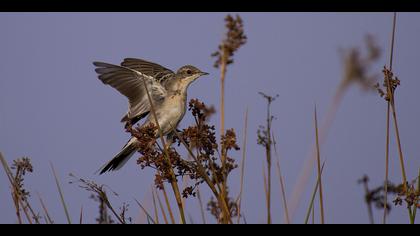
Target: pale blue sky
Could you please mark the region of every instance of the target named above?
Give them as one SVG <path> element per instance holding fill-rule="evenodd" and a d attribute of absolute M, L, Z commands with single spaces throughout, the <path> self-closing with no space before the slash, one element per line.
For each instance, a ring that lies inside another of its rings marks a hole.
<path fill-rule="evenodd" d="M 96 205 L 88 198 L 89 194 L 73 185 L 67 184 L 70 173 L 108 185 L 121 196 L 112 199 L 117 205 L 124 201 L 130 203 L 129 214 L 140 221 L 138 210 L 133 198 L 143 201 L 151 211 L 150 190 L 153 178 L 153 170 L 140 170 L 133 159 L 119 172 L 98 176 L 92 174 L 116 153 L 128 138 L 119 121 L 127 108 L 126 99 L 111 88 L 102 84 L 97 78 L 91 61 L 97 60 L 118 64 L 124 57 L 136 57 L 154 61 L 174 70 L 185 64 L 191 64 L 211 73 L 190 87 L 189 98 L 198 98 L 217 107 L 219 103 L 219 71 L 212 67 L 214 59 L 209 56 L 217 47 L 225 31 L 223 19 L 226 13 L 0 13 L 0 150 L 10 162 L 16 157 L 30 156 L 36 172 L 27 179 L 27 184 L 32 193 L 34 205 L 39 208 L 36 192 L 41 194 L 57 222 L 66 222 L 48 163 L 53 162 L 60 175 L 73 220 L 76 221 L 82 204 L 85 210 L 87 220 L 92 223 L 97 213 Z M 338 49 L 363 45 L 364 35 L 373 34 L 385 52 L 374 68 L 378 73 L 387 62 L 392 13 L 241 13 L 249 42 L 235 55 L 235 64 L 229 67 L 226 86 L 226 127 L 236 128 L 241 143 L 245 109 L 249 106 L 249 127 L 243 208 L 248 222 L 263 223 L 266 215 L 261 171 L 265 151 L 256 144 L 256 130 L 265 120 L 265 101 L 258 95 L 259 91 L 280 96 L 273 105 L 273 113 L 277 118 L 274 125 L 285 178 L 287 195 L 290 196 L 295 183 L 314 138 L 313 117 L 313 105 L 317 103 L 320 119 L 324 117 L 342 75 L 342 67 Z M 325 169 L 324 180 L 326 221 L 330 223 L 367 223 L 368 219 L 363 197 L 363 189 L 356 181 L 367 172 L 371 178 L 371 186 L 380 184 L 384 176 L 385 126 L 386 103 L 375 94 L 366 94 L 353 86 L 347 93 L 339 110 L 326 143 L 321 148 L 321 156 L 328 159 Z M 402 82 L 396 96 L 402 142 L 409 178 L 414 179 L 420 165 L 419 151 L 420 111 L 417 94 L 420 83 L 418 72 L 420 57 L 420 15 L 416 13 L 400 13 L 398 17 L 394 70 Z M 5 175 L 0 173 L 0 223 L 15 223 L 16 219 Z M 273 179 L 273 222 L 283 222 L 278 179 L 275 173 Z M 314 182 L 313 174 L 293 222 L 302 223 Z M 400 176 L 395 141 L 391 139 L 391 180 L 398 183 Z M 394 223 L 407 223 L 408 219 L 406 209 L 400 208 L 391 213 L 389 220 Z M 186 201 L 188 211 L 197 223 L 201 221 L 197 200 Z M 231 178 L 231 192 L 236 196 L 239 186 L 238 169 Z M 187 115 L 182 123 L 181 129 L 192 123 L 191 116 Z M 210 121 L 218 125 L 218 115 Z M 376 212 L 376 221 L 380 219 L 380 212 Z M 239 151 L 234 157 L 241 160 Z"/>

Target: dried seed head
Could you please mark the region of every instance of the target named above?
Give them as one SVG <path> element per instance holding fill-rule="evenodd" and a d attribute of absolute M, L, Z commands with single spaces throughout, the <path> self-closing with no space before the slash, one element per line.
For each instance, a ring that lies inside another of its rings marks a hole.
<path fill-rule="evenodd" d="M 383 87 L 380 86 L 378 82 L 375 86 L 380 96 L 384 98 L 387 101 L 391 101 L 391 98 L 393 98 L 396 88 L 400 85 L 400 81 L 397 76 L 395 78 L 393 72 L 389 70 L 385 65 L 382 71 L 384 76 L 384 78 Z"/>
<path fill-rule="evenodd" d="M 363 56 L 359 48 L 351 48 L 347 50 L 342 50 L 342 55 L 344 67 L 344 76 L 342 84 L 344 88 L 354 83 L 360 85 L 363 89 L 367 90 L 371 90 L 376 88 L 375 83 L 378 79 L 379 74 L 371 74 L 372 66 L 380 57 L 381 51 L 374 39 L 372 35 L 367 35 L 365 40 L 367 55 Z"/>
<path fill-rule="evenodd" d="M 408 189 L 404 191 L 404 185 L 402 184 L 397 185 L 390 182 L 387 183 L 387 191 L 389 195 L 396 195 L 392 203 L 396 206 L 402 206 L 405 202 L 407 207 L 411 207 L 415 206 L 417 207 L 420 202 L 420 192 L 416 190 L 415 186 L 417 185 L 416 182 L 420 180 L 414 179 L 411 184 L 407 183 Z M 367 204 L 374 204 L 375 207 L 379 209 L 383 209 L 386 203 L 386 205 L 389 213 L 391 209 L 391 204 L 385 201 L 385 184 L 375 188 L 368 191 L 365 196 L 365 200 Z M 358 181 L 359 184 L 363 184 L 367 185 L 369 181 L 369 177 L 365 175 L 363 178 Z"/>
<path fill-rule="evenodd" d="M 30 158 L 26 157 L 22 157 L 24 158 L 19 158 L 13 161 L 12 167 L 10 168 L 16 171 L 13 175 L 14 187 L 15 194 L 23 201 L 27 201 L 30 196 L 30 192 L 25 189 L 24 182 L 24 178 L 27 172 L 32 173 L 33 171 L 33 166 L 32 166 Z"/>
<path fill-rule="evenodd" d="M 222 208 L 219 204 L 219 201 L 214 199 L 212 196 L 210 200 L 207 204 L 207 210 L 215 217 L 218 222 L 222 222 L 223 213 Z M 225 196 L 225 201 L 229 210 L 229 215 L 232 217 L 239 217 L 238 212 L 238 206 L 237 202 L 232 199 L 233 198 L 228 197 L 229 191 L 227 188 L 226 198 Z"/>
<path fill-rule="evenodd" d="M 209 108 L 202 102 L 196 99 L 192 99 L 189 103 L 189 108 L 195 120 L 196 124 L 186 128 L 181 131 L 176 131 L 177 135 L 173 135 L 171 140 L 179 146 L 184 142 L 191 148 L 195 149 L 195 156 L 197 161 L 188 161 L 181 157 L 177 150 L 173 147 L 166 149 L 170 163 L 169 165 L 166 159 L 166 154 L 158 144 L 156 140 L 156 127 L 152 125 L 134 128 L 128 126 L 128 131 L 139 140 L 138 151 L 141 155 L 136 162 L 142 169 L 148 167 L 157 170 L 155 177 L 155 186 L 161 190 L 165 182 L 170 182 L 174 181 L 171 176 L 171 167 L 175 174 L 175 178 L 189 177 L 195 183 L 182 190 L 182 195 L 185 199 L 189 196 L 196 196 L 196 190 L 198 185 L 204 182 L 207 177 L 215 183 L 228 176 L 228 173 L 237 167 L 234 160 L 229 158 L 223 172 L 219 164 L 217 164 L 218 158 L 214 155 L 219 152 L 215 132 L 215 127 L 207 124 L 208 117 L 214 112 L 214 108 Z M 233 130 L 229 130 L 224 137 L 224 147 L 229 150 L 233 149 L 237 150 L 236 137 Z M 199 165 L 204 168 L 204 173 L 199 170 Z"/>
<path fill-rule="evenodd" d="M 238 14 L 235 18 L 228 14 L 225 19 L 226 24 L 225 25 L 227 29 L 226 37 L 218 47 L 218 51 L 214 52 L 211 56 L 217 58 L 214 64 L 214 67 L 217 68 L 223 64 L 228 65 L 233 63 L 233 58 L 234 54 L 240 47 L 246 43 L 247 39 L 246 35 L 245 35 L 243 26 L 243 22 L 240 16 Z"/>

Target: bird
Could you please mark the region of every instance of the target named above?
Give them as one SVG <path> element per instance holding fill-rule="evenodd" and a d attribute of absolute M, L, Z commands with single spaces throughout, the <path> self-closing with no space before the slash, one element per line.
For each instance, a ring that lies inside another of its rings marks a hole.
<path fill-rule="evenodd" d="M 186 65 L 181 67 L 175 72 L 156 63 L 141 59 L 133 58 L 125 58 L 120 65 L 116 65 L 97 61 L 93 62 L 98 78 L 103 84 L 111 86 L 123 95 L 128 98 L 128 110 L 121 120 L 126 126 L 135 124 L 145 118 L 144 123 L 140 126 L 144 126 L 152 124 L 156 126 L 156 120 L 153 114 L 156 114 L 157 121 L 164 136 L 168 136 L 176 129 L 186 113 L 187 105 L 187 91 L 190 85 L 200 77 L 209 74 L 191 65 Z M 110 171 L 120 170 L 137 150 L 138 139 L 134 137 L 132 137 L 112 159 L 100 168 L 100 174 Z M 154 113 L 152 112 L 150 102 L 153 103 Z M 160 135 L 156 133 L 156 139 Z M 150 96 L 150 101 L 147 92 Z"/>

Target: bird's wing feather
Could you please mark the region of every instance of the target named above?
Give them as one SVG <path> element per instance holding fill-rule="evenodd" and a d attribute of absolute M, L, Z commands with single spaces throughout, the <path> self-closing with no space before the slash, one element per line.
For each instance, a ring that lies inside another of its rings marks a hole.
<path fill-rule="evenodd" d="M 171 78 L 173 78 L 174 72 L 171 70 L 160 65 L 159 64 L 148 61 L 142 59 L 132 58 L 125 58 L 121 64 L 121 66 L 123 66 L 140 72 L 146 75 L 152 76 L 153 77 L 162 84 L 164 83 L 166 79 Z"/>
<path fill-rule="evenodd" d="M 129 110 L 127 114 L 122 120 L 126 121 L 142 115 L 150 111 L 150 103 L 147 96 L 144 82 L 145 81 L 153 102 L 155 104 L 162 100 L 167 95 L 165 88 L 157 81 L 153 77 L 136 70 L 127 67 L 121 66 L 100 62 L 95 62 L 93 63 L 97 68 L 94 70 L 99 74 L 98 78 L 105 84 L 109 85 L 117 90 L 128 98 L 129 102 Z"/>

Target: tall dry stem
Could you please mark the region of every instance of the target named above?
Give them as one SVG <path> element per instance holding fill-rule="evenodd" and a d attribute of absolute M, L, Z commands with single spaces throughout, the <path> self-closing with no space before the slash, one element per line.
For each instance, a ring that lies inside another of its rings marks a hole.
<path fill-rule="evenodd" d="M 324 224 L 325 222 L 324 209 L 323 196 L 323 192 L 321 172 L 321 165 L 320 148 L 318 132 L 318 123 L 316 106 L 315 107 L 314 114 L 315 128 L 316 132 L 316 136 L 317 156 L 317 168 L 318 172 L 319 192 L 320 209 L 321 219 L 321 224 Z"/>

